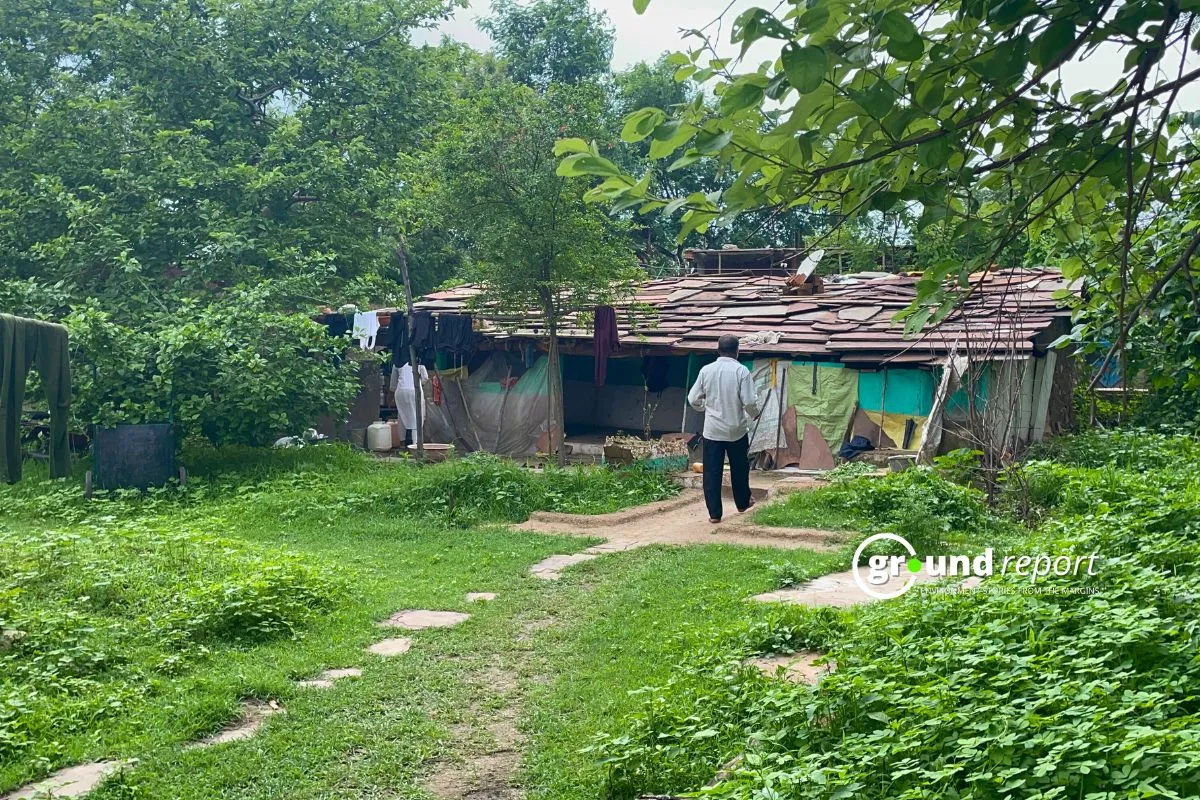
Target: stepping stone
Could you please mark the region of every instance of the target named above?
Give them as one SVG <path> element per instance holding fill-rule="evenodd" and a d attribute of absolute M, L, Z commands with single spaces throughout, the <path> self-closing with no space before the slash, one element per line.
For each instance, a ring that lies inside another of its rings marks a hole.
<path fill-rule="evenodd" d="M 852 570 L 818 577 L 801 586 L 756 595 L 752 599 L 759 602 L 770 602 L 802 605 L 844 607 L 873 602 L 879 599 L 865 593 L 856 583 Z M 897 578 L 892 578 L 876 588 L 882 592 L 894 591 L 893 580 L 898 585 L 913 576 L 903 574 Z M 923 570 L 915 576 L 916 583 L 926 583 L 935 579 Z"/>
<path fill-rule="evenodd" d="M 746 664 L 757 668 L 768 677 L 780 677 L 790 682 L 814 685 L 822 678 L 834 670 L 834 665 L 828 663 L 817 666 L 815 662 L 822 658 L 824 654 L 814 651 L 798 651 L 798 652 L 760 657 L 748 660 Z"/>
<path fill-rule="evenodd" d="M 405 637 L 400 637 L 381 640 L 368 647 L 367 651 L 373 654 L 385 657 L 390 657 L 400 655 L 408 652 L 412 643 L 412 639 Z"/>
<path fill-rule="evenodd" d="M 468 602 L 476 602 L 491 601 L 495 600 L 497 596 L 496 593 L 490 592 L 470 592 L 472 593 L 467 593 L 466 598 Z"/>
<path fill-rule="evenodd" d="M 259 701 L 244 701 L 241 705 L 242 710 L 241 719 L 235 724 L 194 744 L 195 748 L 205 748 L 250 738 L 256 734 L 270 716 L 287 712 L 273 700 L 267 703 Z"/>
<path fill-rule="evenodd" d="M 379 623 L 381 627 L 398 628 L 409 630 L 420 630 L 428 628 L 443 628 L 455 626 L 467 620 L 470 615 L 465 613 L 449 611 L 411 610 L 406 610 L 395 613 L 387 619 Z"/>
<path fill-rule="evenodd" d="M 42 781 L 27 786 L 5 795 L 2 800 L 25 800 L 35 798 L 74 798 L 83 796 L 97 787 L 104 779 L 132 764 L 128 761 L 100 761 L 61 769 Z"/>
<path fill-rule="evenodd" d="M 599 554 L 584 552 L 570 555 L 553 555 L 534 565 L 530 569 L 531 574 L 540 579 L 547 580 L 557 580 L 561 578 L 561 569 L 597 558 Z"/>
<path fill-rule="evenodd" d="M 306 680 L 298 681 L 297 686 L 304 688 L 319 688 L 323 689 L 332 688 L 335 681 L 349 677 L 360 677 L 362 673 L 361 669 L 355 668 L 341 668 L 339 669 L 329 669 L 322 672 L 315 678 Z"/>

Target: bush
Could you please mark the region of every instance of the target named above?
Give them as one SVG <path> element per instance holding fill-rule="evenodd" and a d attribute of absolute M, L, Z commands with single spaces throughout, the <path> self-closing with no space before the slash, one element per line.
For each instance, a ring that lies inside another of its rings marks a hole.
<path fill-rule="evenodd" d="M 1052 460 L 1064 465 L 1096 468 L 1109 466 L 1129 470 L 1159 470 L 1179 466 L 1194 467 L 1200 460 L 1200 439 L 1189 436 L 1168 435 L 1141 428 L 1101 431 L 1096 430 L 1069 436 L 1062 436 L 1031 447 L 1027 455 L 1028 460 Z"/>
<path fill-rule="evenodd" d="M 400 513 L 462 524 L 481 522 L 517 522 L 525 520 L 534 511 L 541 510 L 583 514 L 598 514 L 668 498 L 677 493 L 680 487 L 662 473 L 636 465 L 629 467 L 548 467 L 540 472 L 528 470 L 507 459 L 484 453 L 475 453 L 463 459 L 413 469 L 399 488 L 387 499 Z"/>
<path fill-rule="evenodd" d="M 65 321 L 71 335 L 73 354 L 73 412 L 78 425 L 110 426 L 121 423 L 173 422 L 182 437 L 201 436 L 215 444 L 267 445 L 282 433 L 295 433 L 314 424 L 321 414 L 343 412 L 357 391 L 356 362 L 343 359 L 348 340 L 329 338 L 325 329 L 304 315 L 271 312 L 256 294 L 246 292 L 210 305 L 185 304 L 171 314 L 147 319 L 144 327 L 136 330 L 114 323 L 108 314 L 93 307 L 78 308 Z"/>
<path fill-rule="evenodd" d="M 827 486 L 791 494 L 784 501 L 766 506 L 756 514 L 756 521 L 767 525 L 852 530 L 871 533 L 886 529 L 901 534 L 920 551 L 929 552 L 946 537 L 997 533 L 1007 526 L 989 511 L 983 492 L 953 483 L 926 468 L 913 468 L 897 473 L 890 473 L 883 477 L 859 477 L 836 481 Z"/>

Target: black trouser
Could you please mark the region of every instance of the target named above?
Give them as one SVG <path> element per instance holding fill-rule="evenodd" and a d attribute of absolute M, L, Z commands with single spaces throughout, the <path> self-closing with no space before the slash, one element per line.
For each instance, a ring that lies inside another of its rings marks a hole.
<path fill-rule="evenodd" d="M 750 507 L 751 495 L 749 483 L 748 436 L 744 436 L 735 441 L 720 441 L 704 439 L 703 446 L 703 484 L 705 500 L 710 518 L 719 520 L 723 514 L 722 497 L 722 483 L 724 463 L 727 455 L 729 460 L 732 489 L 735 504 L 740 512 Z"/>

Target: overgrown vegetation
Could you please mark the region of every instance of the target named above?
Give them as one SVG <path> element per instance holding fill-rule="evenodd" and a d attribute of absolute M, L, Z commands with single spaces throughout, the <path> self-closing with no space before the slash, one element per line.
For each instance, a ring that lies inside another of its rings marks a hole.
<path fill-rule="evenodd" d="M 20 484 L 0 486 L 0 718 L 0 791 L 96 752 L 142 755 L 148 738 L 164 748 L 211 731 L 231 719 L 240 697 L 277 698 L 289 685 L 279 672 L 311 675 L 329 648 L 323 636 L 361 661 L 359 640 L 378 636 L 371 619 L 394 611 L 400 599 L 367 602 L 377 584 L 442 588 L 436 566 L 449 541 L 457 542 L 453 569 L 469 569 L 478 585 L 454 592 L 457 603 L 468 589 L 489 587 L 499 564 L 519 575 L 559 545 L 546 536 L 527 536 L 514 548 L 513 536 L 494 530 L 479 534 L 462 529 L 472 521 L 520 521 L 535 509 L 606 511 L 671 495 L 677 488 L 661 474 L 639 468 L 528 471 L 497 457 L 481 456 L 435 465 L 383 465 L 337 444 L 290 450 L 219 449 L 201 445 L 184 452 L 193 476 L 187 487 L 103 493 L 88 502 L 73 481 L 48 481 L 36 466 Z M 381 562 L 361 558 L 374 547 L 391 553 Z"/>
<path fill-rule="evenodd" d="M 535 473 L 501 457 L 478 453 L 462 459 L 420 467 L 414 464 L 382 469 L 367 469 L 358 483 L 348 485 L 340 476 L 328 474 L 301 475 L 284 479 L 304 492 L 280 502 L 274 484 L 246 488 L 243 492 L 255 497 L 286 519 L 309 517 L 335 522 L 341 516 L 370 508 L 385 509 L 398 517 L 461 525 L 488 522 L 521 522 L 538 510 L 586 514 L 605 513 L 674 496 L 680 488 L 663 474 L 639 467 L 619 468 L 589 467 L 547 468 Z"/>
<path fill-rule="evenodd" d="M 902 534 L 919 550 L 926 552 L 947 539 L 979 538 L 991 534 L 999 534 L 1010 526 L 988 509 L 985 495 L 979 490 L 951 482 L 930 469 L 913 468 L 879 477 L 850 473 L 848 477 L 835 477 L 828 486 L 809 491 L 792 493 L 784 501 L 762 507 L 755 515 L 756 522 L 766 525 L 792 527 L 811 527 L 872 533 L 887 529 Z"/>
<path fill-rule="evenodd" d="M 267 445 L 282 434 L 295 434 L 314 423 L 322 414 L 341 415 L 358 390 L 358 361 L 345 357 L 347 341 L 328 336 L 325 328 L 304 316 L 272 311 L 274 300 L 264 291 L 234 291 L 221 301 L 202 306 L 188 302 L 168 313 L 147 313 L 134 328 L 120 324 L 92 303 L 77 309 L 64 320 L 70 332 L 74 375 L 72 412 L 81 431 L 91 424 L 106 427 L 124 423 L 172 422 L 180 437 L 202 437 L 215 444 Z"/>
<path fill-rule="evenodd" d="M 1026 553 L 1100 554 L 1098 574 L 1043 578 L 1033 587 L 1027 578 L 993 576 L 976 591 L 912 593 L 898 600 L 841 613 L 831 626 L 826 611 L 792 610 L 799 641 L 826 652 L 838 668 L 815 688 L 770 680 L 737 665 L 749 648 L 720 646 L 697 650 L 685 668 L 664 685 L 644 690 L 645 706 L 593 745 L 608 766 L 611 796 L 696 790 L 736 755 L 742 758 L 708 794 L 720 798 L 804 797 L 935 798 L 1195 796 L 1200 790 L 1200 714 L 1192 688 L 1200 677 L 1200 644 L 1191 609 L 1200 586 L 1200 465 L 1191 439 L 1124 433 L 1086 435 L 1050 446 L 1064 461 L 1024 464 L 1049 517 L 1019 545 Z"/>
<path fill-rule="evenodd" d="M 87 501 L 76 484 L 33 479 L 0 488 L 0 514 L 21 515 L 53 524 L 78 523 L 94 518 L 102 509 L 117 516 L 180 512 L 203 509 L 205 504 L 226 499 L 253 503 L 284 520 L 313 520 L 334 524 L 350 515 L 374 509 L 402 518 L 465 526 L 476 523 L 525 521 L 534 510 L 596 515 L 673 497 L 681 488 L 664 473 L 637 465 L 626 467 L 576 467 L 529 470 L 508 459 L 484 453 L 436 464 L 381 464 L 338 443 L 298 449 L 262 450 L 190 446 L 182 458 L 192 469 L 187 487 L 174 484 L 144 493 L 133 490 L 102 492 Z"/>
<path fill-rule="evenodd" d="M 108 720 L 135 712 L 156 695 L 160 682 L 179 675 L 221 648 L 249 645 L 278 637 L 291 637 L 345 594 L 345 587 L 330 564 L 315 565 L 287 552 L 224 539 L 162 520 L 144 521 L 101 517 L 66 530 L 0 524 L 0 704 L 0 785 L 21 764 L 57 761 L 63 754 L 63 742 L 89 733 Z"/>

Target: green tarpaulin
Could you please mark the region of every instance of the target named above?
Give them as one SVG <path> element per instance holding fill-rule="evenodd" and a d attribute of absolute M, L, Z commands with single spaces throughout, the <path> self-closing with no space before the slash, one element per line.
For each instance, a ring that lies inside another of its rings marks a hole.
<path fill-rule="evenodd" d="M 810 423 L 818 428 L 830 449 L 836 451 L 844 439 L 858 398 L 859 386 L 859 373 L 840 364 L 830 365 L 811 362 L 793 362 L 787 377 L 787 401 L 796 408 L 798 434 L 802 436 L 805 423 Z"/>

